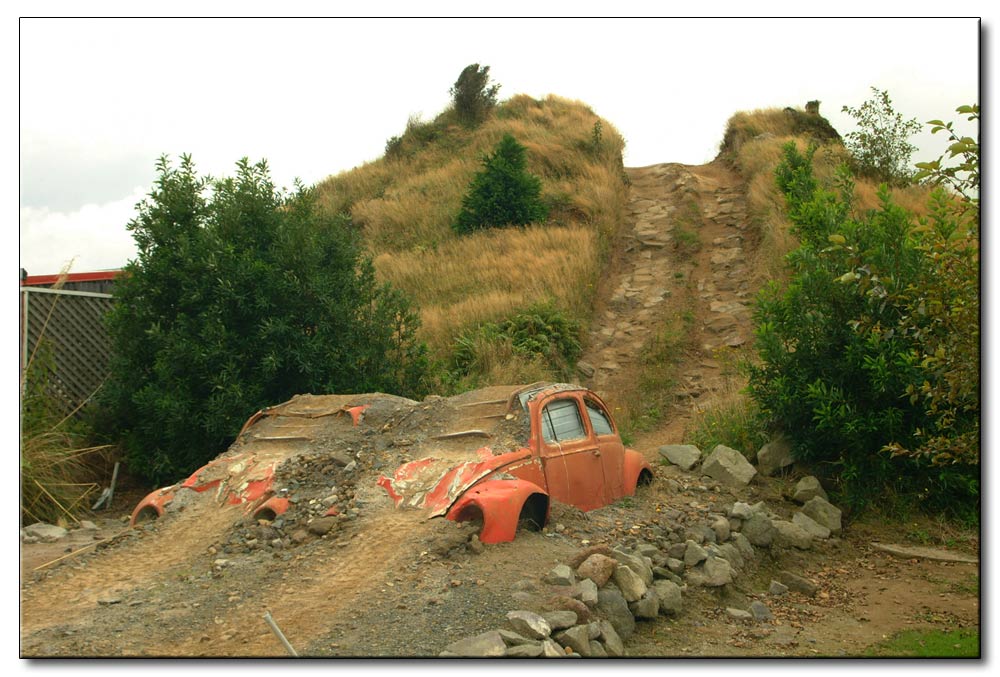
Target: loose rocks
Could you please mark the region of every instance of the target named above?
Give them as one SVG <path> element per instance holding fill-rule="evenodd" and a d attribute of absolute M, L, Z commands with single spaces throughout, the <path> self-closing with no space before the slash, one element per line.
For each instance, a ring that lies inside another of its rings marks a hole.
<path fill-rule="evenodd" d="M 753 478 L 757 474 L 757 470 L 752 466 L 740 452 L 723 445 L 717 445 L 702 464 L 702 472 L 707 475 L 733 488 L 741 488 L 746 486 Z"/>

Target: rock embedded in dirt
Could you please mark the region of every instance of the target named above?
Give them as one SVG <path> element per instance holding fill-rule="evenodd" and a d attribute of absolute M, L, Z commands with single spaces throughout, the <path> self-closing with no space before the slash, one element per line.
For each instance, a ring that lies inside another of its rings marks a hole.
<path fill-rule="evenodd" d="M 687 540 L 683 564 L 687 567 L 692 567 L 707 559 L 708 553 L 699 544 L 692 540 Z"/>
<path fill-rule="evenodd" d="M 500 628 L 498 632 L 505 643 L 508 647 L 537 642 L 534 640 L 529 639 L 520 634 L 507 629 Z"/>
<path fill-rule="evenodd" d="M 310 533 L 321 536 L 329 533 L 339 525 L 340 521 L 338 517 L 331 516 L 329 517 L 322 517 L 314 519 L 308 524 L 307 528 Z"/>
<path fill-rule="evenodd" d="M 761 447 L 757 454 L 757 471 L 764 476 L 771 476 L 784 468 L 792 465 L 795 460 L 792 454 L 792 443 L 786 436 L 779 436 Z"/>
<path fill-rule="evenodd" d="M 588 657 L 592 655 L 590 644 L 589 629 L 587 625 L 578 625 L 555 635 L 554 639 L 564 647 L 570 648 L 574 651 L 582 656 Z"/>
<path fill-rule="evenodd" d="M 598 638 L 602 643 L 609 657 L 623 657 L 626 653 L 623 641 L 612 624 L 605 620 L 597 621 L 598 628 L 600 633 Z"/>
<path fill-rule="evenodd" d="M 534 658 L 542 656 L 544 650 L 542 644 L 537 642 L 513 646 L 509 646 L 505 651 L 504 656 L 509 657 L 513 657 Z"/>
<path fill-rule="evenodd" d="M 758 472 L 739 451 L 721 444 L 716 446 L 702 464 L 702 472 L 730 487 L 738 489 L 747 486 Z"/>
<path fill-rule="evenodd" d="M 638 600 L 646 593 L 647 587 L 642 578 L 626 565 L 620 565 L 615 568 L 612 578 L 620 590 L 622 595 L 627 602 L 634 602 Z"/>
<path fill-rule="evenodd" d="M 641 556 L 627 553 L 617 548 L 612 551 L 612 556 L 618 563 L 627 567 L 638 576 L 643 582 L 647 586 L 651 584 L 653 579 L 652 572 L 652 564 Z"/>
<path fill-rule="evenodd" d="M 649 588 L 646 592 L 640 599 L 629 604 L 630 610 L 636 619 L 649 620 L 656 619 L 659 614 L 660 602 L 657 594 L 654 588 Z"/>
<path fill-rule="evenodd" d="M 590 608 L 580 600 L 563 595 L 555 595 L 546 599 L 541 606 L 541 611 L 571 611 L 577 615 L 577 623 L 589 623 L 593 618 L 593 614 Z"/>
<path fill-rule="evenodd" d="M 809 550 L 812 546 L 812 537 L 800 526 L 792 522 L 781 520 L 773 520 L 772 524 L 775 529 L 775 536 L 774 541 L 776 545 L 783 547 L 793 547 L 802 550 Z"/>
<path fill-rule="evenodd" d="M 802 512 L 819 524 L 829 529 L 834 534 L 841 532 L 841 518 L 842 514 L 840 509 L 834 506 L 820 496 L 815 496 L 805 503 L 802 509 Z"/>
<path fill-rule="evenodd" d="M 767 605 L 757 599 L 750 604 L 749 610 L 756 621 L 768 621 L 773 619 L 773 615 Z"/>
<path fill-rule="evenodd" d="M 504 656 L 508 648 L 497 630 L 491 630 L 476 636 L 459 640 L 448 645 L 439 655 L 444 656 L 485 657 Z"/>
<path fill-rule="evenodd" d="M 594 581 L 588 578 L 582 580 L 578 582 L 579 598 L 586 606 L 591 607 L 596 606 L 598 599 L 598 588 Z"/>
<path fill-rule="evenodd" d="M 753 615 L 748 611 L 732 607 L 726 608 L 726 613 L 729 617 L 739 621 L 745 621 L 752 620 Z"/>
<path fill-rule="evenodd" d="M 543 578 L 544 583 L 567 586 L 572 585 L 576 582 L 573 570 L 568 566 L 564 564 L 559 564 L 548 572 Z"/>
<path fill-rule="evenodd" d="M 612 625 L 619 636 L 623 641 L 628 639 L 635 632 L 635 620 L 625 599 L 619 591 L 608 588 L 599 590 L 599 600 L 596 609 L 599 614 Z"/>
<path fill-rule="evenodd" d="M 592 554 L 577 567 L 577 575 L 582 579 L 590 579 L 600 588 L 604 586 L 611 577 L 617 566 L 617 562 L 612 558 L 602 554 Z"/>
<path fill-rule="evenodd" d="M 704 563 L 687 571 L 686 577 L 691 583 L 704 587 L 721 587 L 732 582 L 733 578 L 733 571 L 729 562 L 719 557 L 710 556 Z"/>
<path fill-rule="evenodd" d="M 33 537 L 45 543 L 52 543 L 62 539 L 67 536 L 68 532 L 65 528 L 54 525 L 41 522 L 37 522 L 22 529 L 29 537 Z"/>
<path fill-rule="evenodd" d="M 769 586 L 768 593 L 773 596 L 781 596 L 785 594 L 789 591 L 789 587 L 775 580 L 772 580 Z"/>
<path fill-rule="evenodd" d="M 778 580 L 790 590 L 811 597 L 815 596 L 819 589 L 817 585 L 811 581 L 803 577 L 788 571 L 783 570 L 778 573 Z"/>
<path fill-rule="evenodd" d="M 828 497 L 819 480 L 813 476 L 806 476 L 799 480 L 794 488 L 792 497 L 794 501 L 803 504 L 818 496 L 828 501 Z"/>
<path fill-rule="evenodd" d="M 555 640 L 548 638 L 541 642 L 542 649 L 542 656 L 548 658 L 563 657 L 566 655 L 564 651 Z"/>
<path fill-rule="evenodd" d="M 768 547 L 772 544 L 776 532 L 771 519 L 758 512 L 752 514 L 749 519 L 745 520 L 740 533 L 748 540 L 751 545 L 761 547 Z"/>
<path fill-rule="evenodd" d="M 508 613 L 506 617 L 513 629 L 520 634 L 531 639 L 541 640 L 550 636 L 551 632 L 551 627 L 545 619 L 540 615 L 530 611 L 524 610 L 515 610 Z"/>
<path fill-rule="evenodd" d="M 690 471 L 701 459 L 701 451 L 695 445 L 677 444 L 660 446 L 658 452 L 661 456 L 677 467 L 686 472 Z"/>
<path fill-rule="evenodd" d="M 792 523 L 797 525 L 812 537 L 823 540 L 830 538 L 831 531 L 808 516 L 801 512 L 796 512 L 792 518 Z"/>
<path fill-rule="evenodd" d="M 742 520 L 749 519 L 753 512 L 749 504 L 742 502 L 735 502 L 729 511 L 729 516 L 735 518 Z"/>
<path fill-rule="evenodd" d="M 574 611 L 563 610 L 545 612 L 541 614 L 542 618 L 549 624 L 552 632 L 567 629 L 577 624 L 578 616 Z"/>
<path fill-rule="evenodd" d="M 654 581 L 654 586 L 659 602 L 659 612 L 666 615 L 674 615 L 679 614 L 682 608 L 682 592 L 680 586 L 671 581 L 663 580 Z"/>
<path fill-rule="evenodd" d="M 725 517 L 717 514 L 712 520 L 710 527 L 715 533 L 717 543 L 723 543 L 729 539 L 731 532 L 731 528 L 729 520 Z"/>

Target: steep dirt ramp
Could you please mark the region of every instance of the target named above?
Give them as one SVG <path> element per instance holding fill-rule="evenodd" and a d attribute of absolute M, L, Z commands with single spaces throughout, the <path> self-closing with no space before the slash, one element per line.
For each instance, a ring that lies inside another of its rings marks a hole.
<path fill-rule="evenodd" d="M 186 566 L 195 559 L 205 557 L 206 548 L 240 517 L 239 511 L 231 507 L 220 507 L 211 500 L 202 500 L 191 505 L 182 512 L 168 517 L 158 524 L 156 531 L 137 533 L 123 543 L 99 552 L 98 556 L 83 562 L 69 562 L 53 570 L 48 577 L 22 587 L 21 600 L 21 635 L 26 637 L 47 627 L 61 623 L 89 612 L 103 600 L 112 599 L 169 576 L 169 572 Z"/>
<path fill-rule="evenodd" d="M 600 298 L 582 362 L 587 384 L 615 401 L 626 401 L 642 375 L 644 354 L 661 331 L 679 333 L 674 404 L 655 433 L 641 436 L 656 444 L 680 441 L 693 414 L 715 396 L 733 388 L 733 374 L 726 368 L 732 352 L 748 345 L 752 337 L 750 302 L 753 294 L 747 263 L 753 244 L 747 233 L 748 221 L 741 177 L 719 161 L 703 165 L 660 164 L 627 170 L 631 183 L 626 223 Z"/>
<path fill-rule="evenodd" d="M 357 610 L 370 590 L 380 584 L 383 577 L 397 570 L 401 563 L 411 561 L 419 554 L 419 544 L 433 528 L 422 512 L 384 508 L 371 515 L 347 539 L 331 542 L 327 548 L 311 552 L 308 561 L 300 559 L 285 568 L 278 579 L 265 586 L 263 581 L 253 604 L 235 603 L 208 623 L 200 624 L 187 636 L 162 639 L 143 648 L 143 654 L 159 656 L 288 656 L 286 650 L 262 619 L 267 611 L 300 654 L 333 623 L 341 619 L 339 614 Z"/>

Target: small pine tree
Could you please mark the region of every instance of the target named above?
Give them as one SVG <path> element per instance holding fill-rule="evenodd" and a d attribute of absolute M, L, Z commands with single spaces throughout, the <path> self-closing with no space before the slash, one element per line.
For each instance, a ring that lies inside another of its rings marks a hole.
<path fill-rule="evenodd" d="M 462 235 L 478 229 L 514 225 L 523 225 L 546 220 L 548 211 L 541 201 L 541 180 L 526 170 L 526 149 L 511 134 L 505 134 L 491 155 L 485 157 L 482 170 L 475 176 L 462 202 L 462 208 L 453 228 Z"/>
<path fill-rule="evenodd" d="M 480 67 L 478 63 L 467 66 L 461 73 L 458 79 L 449 92 L 453 98 L 454 110 L 460 122 L 465 125 L 471 127 L 477 126 L 485 120 L 489 112 L 497 104 L 497 95 L 500 85 L 490 83 L 489 76 L 489 66 Z"/>

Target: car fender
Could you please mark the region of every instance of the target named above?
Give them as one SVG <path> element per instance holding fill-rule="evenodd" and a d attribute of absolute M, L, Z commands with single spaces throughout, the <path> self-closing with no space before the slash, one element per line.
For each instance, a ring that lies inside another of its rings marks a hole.
<path fill-rule="evenodd" d="M 156 490 L 147 495 L 143 500 L 138 503 L 132 513 L 129 524 L 132 528 L 139 522 L 146 518 L 150 517 L 157 519 L 162 516 L 167 505 L 173 501 L 175 496 L 174 487 L 169 487 Z"/>
<path fill-rule="evenodd" d="M 477 513 L 482 515 L 483 525 L 479 538 L 482 543 L 493 543 L 506 542 L 514 540 L 523 506 L 532 496 L 537 495 L 544 497 L 546 505 L 544 522 L 548 522 L 549 510 L 548 493 L 536 484 L 528 481 L 516 479 L 497 479 L 479 482 L 463 494 L 452 506 L 446 515 L 447 519 L 458 521 L 465 521 L 474 517 Z"/>
<path fill-rule="evenodd" d="M 640 481 L 643 472 L 647 472 L 651 481 L 653 474 L 651 466 L 639 452 L 631 449 L 625 449 L 624 460 L 624 474 L 626 495 L 630 496 L 634 494 Z"/>

